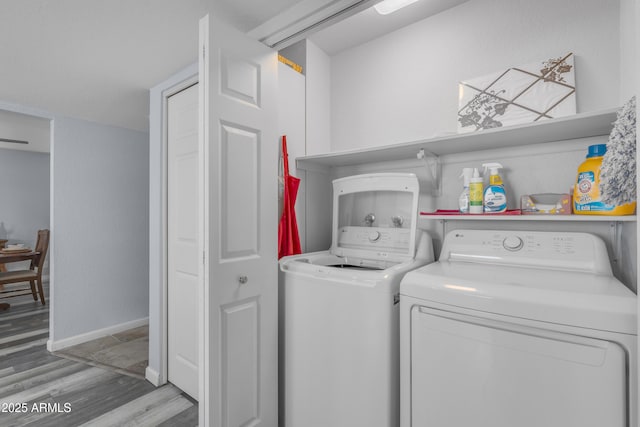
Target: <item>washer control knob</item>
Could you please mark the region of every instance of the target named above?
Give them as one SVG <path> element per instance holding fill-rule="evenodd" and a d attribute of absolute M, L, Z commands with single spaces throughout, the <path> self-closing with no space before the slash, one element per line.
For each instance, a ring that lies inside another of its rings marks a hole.
<path fill-rule="evenodd" d="M 507 250 L 512 251 L 516 251 L 520 250 L 523 246 L 523 242 L 521 238 L 517 236 L 507 236 L 503 241 L 503 247 Z"/>
<path fill-rule="evenodd" d="M 381 233 L 377 231 L 373 231 L 369 233 L 368 237 L 370 242 L 375 242 L 379 240 L 381 236 Z"/>

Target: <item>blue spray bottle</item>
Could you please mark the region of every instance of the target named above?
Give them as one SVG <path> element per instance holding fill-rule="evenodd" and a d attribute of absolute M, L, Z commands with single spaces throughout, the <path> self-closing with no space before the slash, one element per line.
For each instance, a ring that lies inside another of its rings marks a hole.
<path fill-rule="evenodd" d="M 498 171 L 504 167 L 498 163 L 487 163 L 482 166 L 490 171 L 489 184 L 485 190 L 483 199 L 484 211 L 486 213 L 498 213 L 506 211 L 507 205 L 507 196 L 503 185 L 503 181 Z"/>

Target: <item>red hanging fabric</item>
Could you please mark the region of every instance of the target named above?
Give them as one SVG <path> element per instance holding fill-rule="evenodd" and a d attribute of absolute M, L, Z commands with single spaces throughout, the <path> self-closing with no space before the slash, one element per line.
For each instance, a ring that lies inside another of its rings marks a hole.
<path fill-rule="evenodd" d="M 278 260 L 284 256 L 299 254 L 301 253 L 300 241 L 295 211 L 295 206 L 300 180 L 299 178 L 289 175 L 288 153 L 287 151 L 286 136 L 282 135 L 282 142 L 283 168 L 284 181 L 283 209 L 278 231 Z"/>

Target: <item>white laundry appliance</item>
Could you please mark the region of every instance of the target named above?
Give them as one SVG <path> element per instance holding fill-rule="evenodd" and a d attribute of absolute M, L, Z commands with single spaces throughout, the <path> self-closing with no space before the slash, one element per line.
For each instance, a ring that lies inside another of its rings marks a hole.
<path fill-rule="evenodd" d="M 287 427 L 394 427 L 399 425 L 399 285 L 404 274 L 434 260 L 432 241 L 426 233 L 416 231 L 419 185 L 415 175 L 386 173 L 355 176 L 334 180 L 332 244 L 330 250 L 282 258 L 280 264 L 284 277 L 284 372 L 284 422 Z"/>
<path fill-rule="evenodd" d="M 575 233 L 462 230 L 446 234 L 439 261 L 407 274 L 401 285 L 401 427 L 458 427 L 463 426 L 486 427 L 637 427 L 637 316 L 636 295 L 613 276 L 605 245 L 599 237 L 584 233 Z"/>

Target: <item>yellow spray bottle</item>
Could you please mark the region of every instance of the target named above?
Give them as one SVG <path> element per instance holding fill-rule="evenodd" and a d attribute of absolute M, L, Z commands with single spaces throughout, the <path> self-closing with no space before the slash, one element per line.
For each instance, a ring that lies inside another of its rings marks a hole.
<path fill-rule="evenodd" d="M 474 168 L 472 176 L 469 183 L 469 214 L 483 214 L 483 178 L 479 174 L 478 168 Z"/>

